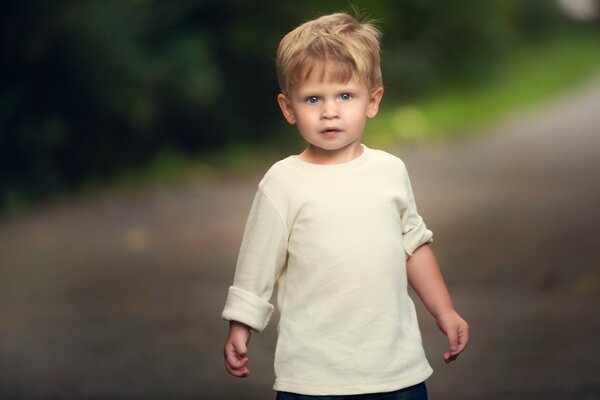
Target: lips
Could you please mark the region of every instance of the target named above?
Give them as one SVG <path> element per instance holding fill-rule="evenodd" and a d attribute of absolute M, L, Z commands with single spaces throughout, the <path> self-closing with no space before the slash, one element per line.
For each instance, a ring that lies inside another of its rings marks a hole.
<path fill-rule="evenodd" d="M 342 130 L 336 127 L 328 127 L 320 131 L 321 134 L 327 136 L 332 136 L 336 134 Z"/>

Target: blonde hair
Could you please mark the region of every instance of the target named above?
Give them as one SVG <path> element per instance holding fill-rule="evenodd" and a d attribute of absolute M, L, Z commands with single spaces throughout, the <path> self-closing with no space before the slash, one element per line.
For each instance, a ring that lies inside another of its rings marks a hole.
<path fill-rule="evenodd" d="M 371 92 L 382 85 L 382 78 L 380 66 L 380 41 L 381 33 L 372 22 L 362 20 L 346 13 L 336 13 L 306 22 L 290 32 L 281 41 L 277 50 L 276 67 L 280 89 L 284 94 L 288 94 L 298 82 L 308 78 L 313 71 L 320 70 L 322 80 L 327 73 L 335 81 L 346 82 L 355 77 L 364 82 Z"/>

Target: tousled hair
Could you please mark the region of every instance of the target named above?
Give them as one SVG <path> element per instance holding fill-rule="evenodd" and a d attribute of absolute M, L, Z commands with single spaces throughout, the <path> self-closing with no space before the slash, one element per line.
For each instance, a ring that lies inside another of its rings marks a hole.
<path fill-rule="evenodd" d="M 290 32 L 281 40 L 277 51 L 276 64 L 277 75 L 281 91 L 285 94 L 289 93 L 299 81 L 306 79 L 314 72 L 321 74 L 319 79 L 323 79 L 327 76 L 336 81 L 347 82 L 353 78 L 357 78 L 365 83 L 371 92 L 382 85 L 382 78 L 380 66 L 380 41 L 381 33 L 372 22 L 363 20 L 347 13 L 334 13 L 306 22 Z"/>

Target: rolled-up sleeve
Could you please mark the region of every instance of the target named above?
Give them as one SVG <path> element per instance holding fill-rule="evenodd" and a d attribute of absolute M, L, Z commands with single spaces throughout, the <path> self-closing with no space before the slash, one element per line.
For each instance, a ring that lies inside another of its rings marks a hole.
<path fill-rule="evenodd" d="M 259 188 L 254 200 L 247 222 L 237 262 L 233 285 L 229 289 L 225 306 L 222 315 L 222 319 L 237 321 L 245 324 L 257 331 L 262 331 L 267 325 L 275 307 L 270 302 L 275 284 L 285 265 L 287 256 L 288 231 L 280 213 L 266 194 Z"/>
<path fill-rule="evenodd" d="M 433 233 L 427 228 L 425 223 L 422 218 L 418 213 L 415 200 L 414 195 L 408 174 L 404 167 L 404 185 L 407 202 L 401 211 L 401 215 L 403 239 L 403 244 L 407 257 L 411 257 L 415 250 L 424 244 L 431 243 L 433 240 Z"/>

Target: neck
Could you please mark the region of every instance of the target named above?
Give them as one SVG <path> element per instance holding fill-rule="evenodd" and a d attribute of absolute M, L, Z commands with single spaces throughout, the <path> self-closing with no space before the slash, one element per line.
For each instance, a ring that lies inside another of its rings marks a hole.
<path fill-rule="evenodd" d="M 363 153 L 364 149 L 360 143 L 358 143 L 354 146 L 349 146 L 343 149 L 330 150 L 324 149 L 310 145 L 299 155 L 299 159 L 306 162 L 325 165 L 330 164 L 339 164 L 351 161 L 359 157 Z"/>

